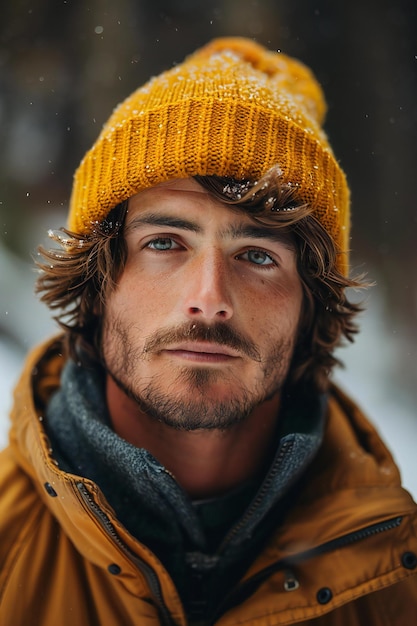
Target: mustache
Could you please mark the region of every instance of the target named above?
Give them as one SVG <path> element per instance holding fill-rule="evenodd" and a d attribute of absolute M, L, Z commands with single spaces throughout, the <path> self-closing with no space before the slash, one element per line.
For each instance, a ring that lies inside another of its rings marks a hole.
<path fill-rule="evenodd" d="M 146 340 L 142 353 L 145 358 L 150 354 L 158 352 L 173 344 L 180 343 L 183 341 L 206 341 L 211 343 L 215 343 L 232 348 L 244 354 L 253 360 L 261 363 L 261 356 L 255 344 L 231 327 L 223 323 L 218 323 L 211 325 L 207 325 L 201 322 L 193 322 L 180 325 L 174 328 L 158 330 Z"/>

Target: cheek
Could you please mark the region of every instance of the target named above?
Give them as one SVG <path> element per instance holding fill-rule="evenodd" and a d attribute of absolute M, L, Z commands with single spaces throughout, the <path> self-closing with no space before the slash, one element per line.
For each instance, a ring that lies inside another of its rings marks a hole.
<path fill-rule="evenodd" d="M 175 293 L 174 282 L 179 288 L 178 279 L 174 277 L 172 271 L 157 271 L 153 268 L 145 267 L 141 264 L 132 260 L 127 265 L 118 285 L 118 290 L 123 292 L 124 297 L 128 300 L 132 300 L 141 305 L 149 303 L 152 308 L 152 301 L 161 304 L 166 300 L 171 299 Z"/>
<path fill-rule="evenodd" d="M 172 308 L 173 302 L 172 286 L 166 281 L 143 280 L 139 272 L 131 272 L 124 275 L 113 292 L 106 306 L 106 315 L 109 321 L 113 319 L 123 326 L 127 333 L 138 340 L 147 336 L 162 326 L 167 315 Z"/>
<path fill-rule="evenodd" d="M 258 293 L 256 298 L 252 302 L 252 315 L 253 323 L 260 327 L 269 327 L 276 334 L 289 337 L 296 334 L 301 314 L 303 299 L 303 293 L 301 283 L 298 278 L 278 285 L 274 284 L 270 284 L 263 294 Z"/>

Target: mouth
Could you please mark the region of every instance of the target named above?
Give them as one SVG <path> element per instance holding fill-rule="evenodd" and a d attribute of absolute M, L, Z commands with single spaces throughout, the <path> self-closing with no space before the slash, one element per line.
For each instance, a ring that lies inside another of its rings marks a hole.
<path fill-rule="evenodd" d="M 188 342 L 172 346 L 161 351 L 161 353 L 166 353 L 171 356 L 189 361 L 201 363 L 220 363 L 229 362 L 234 359 L 241 358 L 241 354 L 237 351 L 230 347 L 214 343 L 204 342 Z"/>

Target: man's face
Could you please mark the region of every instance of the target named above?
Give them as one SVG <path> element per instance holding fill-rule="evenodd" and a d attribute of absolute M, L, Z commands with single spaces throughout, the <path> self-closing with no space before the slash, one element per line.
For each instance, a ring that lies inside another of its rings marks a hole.
<path fill-rule="evenodd" d="M 225 429 L 245 418 L 257 407 L 278 394 L 286 378 L 295 343 L 302 302 L 302 289 L 296 266 L 296 255 L 289 239 L 279 231 L 257 224 L 240 209 L 231 207 L 214 198 L 192 178 L 165 182 L 130 198 L 124 233 L 127 245 L 127 262 L 115 290 L 110 294 L 104 311 L 102 345 L 107 371 L 120 388 L 136 402 L 139 409 L 172 427 L 189 430 L 218 428 Z"/>

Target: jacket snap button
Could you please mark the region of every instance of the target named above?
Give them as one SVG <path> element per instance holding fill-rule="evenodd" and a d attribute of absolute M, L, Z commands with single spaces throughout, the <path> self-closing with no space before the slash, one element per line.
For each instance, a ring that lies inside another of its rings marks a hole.
<path fill-rule="evenodd" d="M 412 552 L 406 552 L 402 555 L 401 562 L 402 560 L 402 565 L 407 569 L 415 569 L 417 566 L 417 555 Z"/>
<path fill-rule="evenodd" d="M 121 570 L 121 568 L 116 564 L 111 564 L 108 566 L 108 570 L 111 574 L 116 575 L 120 574 Z"/>
<path fill-rule="evenodd" d="M 49 496 L 53 497 L 57 497 L 57 493 L 50 483 L 49 482 L 45 482 L 47 483 L 44 483 L 44 487 Z"/>
<path fill-rule="evenodd" d="M 322 587 L 317 593 L 317 601 L 321 604 L 326 604 L 331 600 L 333 596 L 332 592 L 329 588 L 325 587 Z"/>

